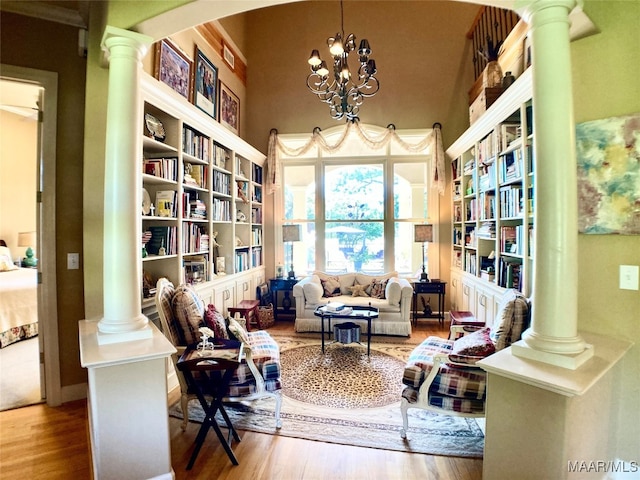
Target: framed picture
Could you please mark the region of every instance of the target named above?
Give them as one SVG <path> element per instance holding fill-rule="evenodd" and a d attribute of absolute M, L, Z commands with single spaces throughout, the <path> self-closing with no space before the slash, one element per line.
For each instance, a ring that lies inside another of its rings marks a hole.
<path fill-rule="evenodd" d="M 191 89 L 192 61 L 166 38 L 156 44 L 155 61 L 155 77 L 160 81 L 166 84 L 190 102 L 191 99 Z"/>
<path fill-rule="evenodd" d="M 200 49 L 196 47 L 195 56 L 194 95 L 194 103 L 196 106 L 215 119 L 217 111 L 217 89 L 218 69 L 204 54 Z"/>
<path fill-rule="evenodd" d="M 239 125 L 240 105 L 239 98 L 222 82 L 220 82 L 220 93 L 219 97 L 220 109 L 219 120 L 221 124 L 228 128 L 236 134 L 239 134 Z"/>

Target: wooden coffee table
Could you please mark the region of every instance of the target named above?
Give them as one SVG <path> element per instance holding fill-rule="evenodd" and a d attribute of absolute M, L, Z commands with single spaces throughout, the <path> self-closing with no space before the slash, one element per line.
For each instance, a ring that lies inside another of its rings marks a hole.
<path fill-rule="evenodd" d="M 313 314 L 321 318 L 321 323 L 322 352 L 325 353 L 325 318 L 327 321 L 327 333 L 331 336 L 331 323 L 332 319 L 344 319 L 352 322 L 360 320 L 367 320 L 367 355 L 370 356 L 371 330 L 371 321 L 376 318 L 378 318 L 379 312 L 378 308 L 370 306 L 357 306 L 349 307 L 353 310 L 350 313 L 346 314 L 339 312 L 328 311 L 326 306 L 321 306 L 316 308 Z"/>

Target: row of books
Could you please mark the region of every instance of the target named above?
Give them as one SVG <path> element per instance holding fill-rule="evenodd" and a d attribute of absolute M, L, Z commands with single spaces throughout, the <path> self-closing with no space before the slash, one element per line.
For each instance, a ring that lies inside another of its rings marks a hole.
<path fill-rule="evenodd" d="M 499 181 L 501 184 L 516 180 L 521 179 L 523 170 L 522 153 L 521 149 L 516 149 L 500 157 Z"/>
<path fill-rule="evenodd" d="M 262 222 L 262 209 L 261 207 L 253 206 L 251 210 L 251 222 L 254 223 L 261 224 Z"/>
<path fill-rule="evenodd" d="M 168 158 L 145 158 L 143 161 L 143 173 L 171 181 L 177 181 L 177 171 L 178 159 L 170 157 Z"/>
<path fill-rule="evenodd" d="M 255 267 L 262 265 L 263 261 L 262 260 L 262 249 L 261 247 L 255 248 L 255 247 L 251 250 L 252 262 L 252 266 Z"/>
<path fill-rule="evenodd" d="M 492 191 L 488 192 L 484 192 L 479 195 L 479 203 L 477 203 L 481 206 L 480 215 L 480 220 L 495 219 L 496 215 L 496 203 L 495 192 Z"/>
<path fill-rule="evenodd" d="M 208 168 L 207 166 L 189 163 L 185 163 L 185 172 L 183 182 L 186 186 L 190 186 L 207 189 Z"/>
<path fill-rule="evenodd" d="M 183 129 L 183 152 L 187 154 L 208 162 L 209 160 L 209 138 L 190 128 L 185 126 Z"/>
<path fill-rule="evenodd" d="M 177 192 L 174 190 L 161 190 L 156 192 L 156 215 L 161 217 L 177 218 L 177 204 L 176 200 L 177 196 Z"/>
<path fill-rule="evenodd" d="M 263 171 L 263 167 L 259 165 L 254 164 L 253 167 L 253 178 L 252 176 L 253 181 L 259 184 L 262 184 Z"/>
<path fill-rule="evenodd" d="M 258 246 L 262 245 L 262 229 L 258 229 L 254 228 L 251 232 L 251 245 L 254 246 Z"/>
<path fill-rule="evenodd" d="M 511 186 L 500 187 L 500 213 L 502 217 L 516 217 L 521 214 L 523 206 L 523 202 L 522 187 L 518 185 L 511 185 Z"/>
<path fill-rule="evenodd" d="M 465 255 L 465 271 L 473 275 L 476 275 L 477 271 L 477 267 L 476 256 L 475 252 L 466 252 Z"/>
<path fill-rule="evenodd" d="M 479 227 L 475 235 L 480 238 L 491 239 L 495 239 L 496 230 L 496 226 L 495 222 L 482 222 Z"/>
<path fill-rule="evenodd" d="M 242 250 L 244 251 L 237 251 L 235 255 L 235 272 L 241 272 L 247 270 L 251 267 L 249 262 L 250 260 L 248 251 Z"/>
<path fill-rule="evenodd" d="M 501 258 L 498 271 L 498 285 L 505 288 L 512 288 L 521 291 L 522 287 L 522 267 L 521 263 L 510 259 Z"/>
<path fill-rule="evenodd" d="M 147 252 L 152 255 L 173 255 L 177 254 L 177 230 L 175 226 L 150 226 L 146 228 L 151 232 L 151 237 L 146 246 Z"/>
<path fill-rule="evenodd" d="M 206 228 L 199 224 L 195 224 L 190 222 L 186 222 L 182 224 L 182 249 L 183 253 L 206 252 L 209 250 L 209 236 L 206 230 Z"/>
<path fill-rule="evenodd" d="M 183 195 L 183 217 L 188 219 L 192 219 L 207 220 L 207 211 L 206 204 L 196 196 L 198 194 L 186 192 Z"/>
<path fill-rule="evenodd" d="M 257 185 L 253 185 L 253 190 L 252 201 L 254 202 L 261 203 L 262 201 L 262 187 Z"/>
<path fill-rule="evenodd" d="M 486 191 L 495 188 L 495 173 L 496 169 L 495 162 L 488 164 L 483 164 L 481 168 L 481 173 L 479 177 L 479 185 L 478 187 L 480 192 Z"/>
<path fill-rule="evenodd" d="M 248 179 L 247 175 L 245 171 L 242 167 L 244 162 L 245 165 L 248 161 L 239 155 L 237 155 L 236 153 L 235 160 L 235 169 L 236 175 L 242 177 L 246 179 Z"/>
<path fill-rule="evenodd" d="M 524 245 L 525 235 L 527 235 L 528 250 L 527 255 L 532 255 L 533 251 L 533 237 L 534 233 L 533 226 L 515 225 L 517 226 L 505 226 L 501 227 L 500 251 L 507 254 L 524 255 Z"/>
<path fill-rule="evenodd" d="M 231 222 L 231 213 L 232 213 L 230 200 L 216 198 L 212 198 L 212 221 Z"/>
<path fill-rule="evenodd" d="M 214 143 L 213 150 L 213 165 L 217 167 L 222 169 L 227 170 L 227 162 L 230 157 L 230 152 L 224 147 L 220 145 Z"/>
<path fill-rule="evenodd" d="M 227 195 L 231 195 L 231 175 L 220 171 L 213 171 L 213 188 L 214 192 L 221 194 Z"/>

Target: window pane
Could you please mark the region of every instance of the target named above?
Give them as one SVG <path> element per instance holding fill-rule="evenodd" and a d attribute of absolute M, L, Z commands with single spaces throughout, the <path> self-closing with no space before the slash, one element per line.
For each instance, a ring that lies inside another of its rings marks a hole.
<path fill-rule="evenodd" d="M 327 222 L 325 240 L 326 272 L 339 273 L 359 271 L 372 274 L 384 272 L 384 247 L 383 222 Z"/>
<path fill-rule="evenodd" d="M 394 215 L 396 219 L 423 219 L 427 217 L 427 195 L 426 180 L 427 176 L 426 167 L 426 162 L 418 163 L 398 163 L 394 164 Z"/>
<path fill-rule="evenodd" d="M 384 216 L 384 190 L 382 165 L 351 165 L 347 166 L 325 166 L 325 216 L 327 220 L 355 221 L 360 220 L 382 220 Z"/>
<path fill-rule="evenodd" d="M 285 205 L 284 218 L 287 220 L 294 220 L 307 219 L 311 220 L 315 218 L 315 169 L 314 165 L 305 165 L 301 166 L 285 166 L 283 170 L 284 178 L 284 191 Z"/>

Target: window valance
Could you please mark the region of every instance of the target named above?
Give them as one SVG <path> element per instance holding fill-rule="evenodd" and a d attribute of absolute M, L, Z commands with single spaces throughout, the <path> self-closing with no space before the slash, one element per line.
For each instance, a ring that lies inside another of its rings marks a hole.
<path fill-rule="evenodd" d="M 336 154 L 347 142 L 350 137 L 354 136 L 368 148 L 372 150 L 385 150 L 392 141 L 408 153 L 431 155 L 430 172 L 430 186 L 437 189 L 439 195 L 444 195 L 445 183 L 445 160 L 441 132 L 441 125 L 437 122 L 431 130 L 426 130 L 426 134 L 415 143 L 409 143 L 403 139 L 392 124 L 388 126 L 379 134 L 372 134 L 358 122 L 347 122 L 343 128 L 342 132 L 334 143 L 327 140 L 327 136 L 318 128 L 314 129 L 307 142 L 297 147 L 290 147 L 286 142 L 279 138 L 277 130 L 273 129 L 270 133 L 267 157 L 267 192 L 272 193 L 280 188 L 280 177 L 279 172 L 281 155 L 288 157 L 299 157 L 308 153 L 311 148 L 318 148 L 329 154 Z"/>

